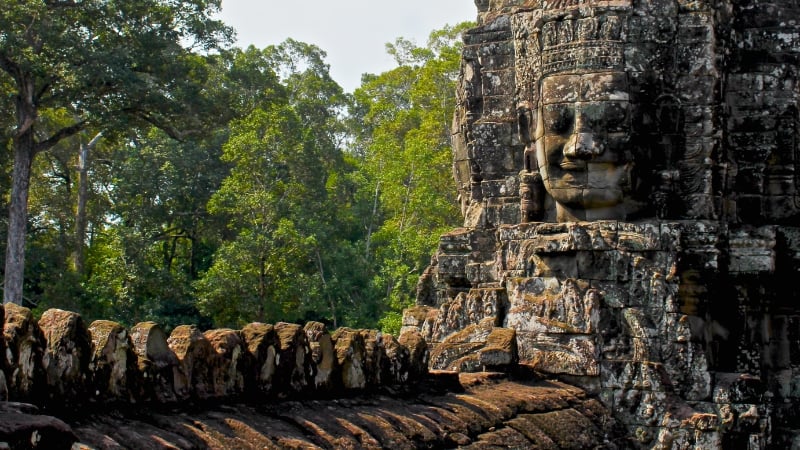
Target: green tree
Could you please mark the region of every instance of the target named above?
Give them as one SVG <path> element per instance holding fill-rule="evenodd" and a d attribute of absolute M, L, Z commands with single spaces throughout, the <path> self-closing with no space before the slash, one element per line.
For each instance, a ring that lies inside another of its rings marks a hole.
<path fill-rule="evenodd" d="M 357 237 L 353 232 L 352 206 L 354 190 L 350 177 L 355 168 L 346 158 L 342 150 L 348 138 L 344 117 L 352 100 L 330 76 L 325 52 L 315 46 L 289 39 L 280 45 L 267 49 L 286 85 L 289 103 L 300 117 L 305 136 L 306 172 L 305 184 L 313 186 L 302 210 L 303 216 L 298 222 L 303 234 L 315 237 L 311 256 L 315 270 L 309 277 L 315 294 L 307 297 L 303 306 L 304 316 L 308 319 L 325 321 L 333 326 L 369 323 L 369 319 L 359 313 L 361 282 L 357 279 L 365 271 L 353 272 L 352 268 L 362 266 L 364 262 L 355 258 L 351 250 Z"/>
<path fill-rule="evenodd" d="M 450 127 L 454 106 L 454 91 L 460 63 L 461 33 L 472 24 L 463 23 L 453 27 L 447 26 L 430 34 L 427 47 L 419 47 L 402 37 L 386 48 L 395 58 L 399 67 L 381 74 L 364 76 L 362 85 L 355 93 L 356 105 L 353 111 L 356 134 L 354 154 L 360 155 L 363 196 L 373 195 L 373 212 L 364 216 L 364 252 L 376 268 L 372 282 L 373 287 L 387 306 L 381 324 L 386 331 L 398 332 L 400 311 L 413 301 L 416 281 L 427 264 L 440 234 L 456 225 L 459 218 L 452 187 L 450 144 Z"/>
<path fill-rule="evenodd" d="M 297 309 L 300 295 L 299 275 L 309 270 L 308 248 L 313 242 L 298 233 L 294 218 L 308 187 L 302 183 L 302 175 L 307 169 L 302 162 L 303 142 L 300 121 L 295 112 L 287 106 L 270 106 L 265 109 L 257 109 L 245 118 L 233 122 L 231 126 L 231 138 L 224 146 L 223 160 L 233 164 L 232 172 L 212 198 L 209 207 L 210 212 L 225 215 L 235 238 L 225 244 L 215 253 L 213 265 L 198 285 L 202 309 L 220 323 L 232 325 L 251 320 L 263 321 L 280 319 Z"/>
<path fill-rule="evenodd" d="M 286 101 L 285 88 L 281 86 L 264 53 L 252 47 L 245 50 L 233 49 L 203 58 L 204 65 L 198 62 L 193 72 L 197 83 L 202 83 L 207 100 L 201 105 L 203 116 L 208 117 L 201 133 L 193 133 L 180 140 L 175 140 L 156 127 L 136 129 L 110 136 L 116 140 L 104 139 L 102 148 L 112 150 L 103 156 L 103 164 L 93 166 L 92 177 L 97 178 L 96 170 L 107 166 L 112 177 L 96 179 L 103 184 L 90 186 L 95 194 L 91 207 L 102 209 L 102 215 L 89 217 L 90 245 L 85 272 L 74 274 L 67 273 L 57 279 L 47 276 L 44 269 L 62 254 L 50 246 L 56 240 L 39 238 L 31 256 L 38 264 L 28 271 L 26 289 L 30 290 L 33 282 L 40 305 L 76 308 L 85 314 L 91 311 L 126 323 L 143 320 L 155 320 L 168 328 L 183 323 L 211 324 L 197 309 L 192 283 L 209 268 L 211 256 L 231 233 L 226 227 L 223 216 L 208 214 L 206 205 L 230 171 L 230 164 L 220 160 L 222 144 L 228 139 L 230 120 L 247 115 L 255 106 Z M 85 299 L 80 306 L 66 298 L 51 294 L 67 279 L 80 282 L 82 286 L 70 292 L 62 287 L 58 292 L 73 295 L 81 290 Z M 51 196 L 33 205 L 33 215 L 45 214 L 59 202 L 72 202 Z"/>
<path fill-rule="evenodd" d="M 330 77 L 324 52 L 315 46 L 289 39 L 280 45 L 266 48 L 262 53 L 279 77 L 285 97 L 274 97 L 244 118 L 233 122 L 230 139 L 225 146 L 223 158 L 233 165 L 231 173 L 210 203 L 209 209 L 225 217 L 235 237 L 224 243 L 214 256 L 214 264 L 197 285 L 202 308 L 220 324 L 238 324 L 251 320 L 324 320 L 336 326 L 347 316 L 341 302 L 350 301 L 351 286 L 341 268 L 348 264 L 346 248 L 350 229 L 347 204 L 350 192 L 347 172 L 353 169 L 344 159 L 340 148 L 344 131 L 341 116 L 350 100 Z"/>
<path fill-rule="evenodd" d="M 245 116 L 259 105 L 285 101 L 285 93 L 263 52 L 252 47 L 245 50 L 235 48 L 207 57 L 199 81 L 204 81 L 203 90 L 209 100 L 205 102 L 203 116 L 214 118 L 205 122 L 204 130 L 179 141 L 156 129 L 130 134 L 113 154 L 111 162 L 115 176 L 109 193 L 112 206 L 108 211 L 111 221 L 100 233 L 105 233 L 92 250 L 94 264 L 88 273 L 87 288 L 98 303 L 108 305 L 113 315 L 155 320 L 168 327 L 184 323 L 211 325 L 197 309 L 193 283 L 209 268 L 212 255 L 232 233 L 226 226 L 224 216 L 208 214 L 207 203 L 230 172 L 230 164 L 221 160 L 222 146 L 229 136 L 228 124 L 231 120 Z M 125 266 L 127 271 L 106 273 L 107 267 Z"/>
<path fill-rule="evenodd" d="M 72 263 L 77 243 L 76 225 L 80 222 L 77 218 L 76 205 L 81 193 L 79 171 L 76 171 L 79 153 L 76 149 L 81 146 L 84 132 L 62 140 L 34 160 L 31 172 L 31 184 L 29 194 L 29 216 L 26 251 L 25 284 L 25 300 L 32 305 L 47 304 L 70 309 L 82 310 L 80 304 L 83 297 L 80 287 L 80 277 Z M 62 123 L 66 118 L 58 118 L 57 122 Z M 39 126 L 44 127 L 47 121 L 42 121 Z M 84 208 L 83 217 L 88 217 Z"/>
<path fill-rule="evenodd" d="M 29 190 L 32 164 L 37 154 L 50 149 L 59 142 L 89 127 L 120 129 L 145 124 L 157 126 L 180 138 L 196 123 L 196 114 L 187 100 L 201 98 L 192 74 L 198 60 L 186 47 L 210 50 L 230 38 L 230 30 L 211 16 L 219 10 L 220 0 L 146 1 L 139 2 L 90 0 L 81 2 L 24 0 L 3 4 L 0 15 L 0 83 L 5 93 L 13 97 L 15 122 L 11 135 L 13 142 L 13 164 L 5 265 L 4 303 L 22 301 L 24 261 Z M 58 129 L 49 129 L 40 125 L 49 110 L 72 118 L 71 122 Z"/>
<path fill-rule="evenodd" d="M 165 325 L 177 325 L 170 316 L 176 315 L 195 323 L 200 319 L 194 305 L 191 283 L 206 266 L 209 248 L 214 246 L 217 232 L 222 225 L 210 219 L 204 206 L 227 173 L 227 167 L 219 162 L 221 137 L 214 134 L 181 142 L 173 140 L 157 129 L 152 129 L 146 135 L 129 137 L 126 145 L 120 145 L 110 157 L 113 177 L 108 194 L 110 206 L 106 213 L 107 221 L 94 232 L 98 238 L 91 249 L 86 275 L 86 285 L 92 295 L 101 297 L 100 303 L 110 305 L 115 316 L 127 314 L 140 320 L 156 320 Z M 104 274 L 105 269 L 115 265 L 124 264 L 127 271 Z M 115 254 L 123 261 L 112 264 L 107 260 Z M 107 286 L 121 285 L 124 290 L 108 291 Z M 121 278 L 120 282 L 109 283 L 108 278 L 114 276 Z"/>

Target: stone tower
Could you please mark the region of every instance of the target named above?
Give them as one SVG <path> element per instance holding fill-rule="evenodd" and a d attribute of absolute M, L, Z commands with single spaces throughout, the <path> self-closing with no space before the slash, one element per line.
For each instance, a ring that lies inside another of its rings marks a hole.
<path fill-rule="evenodd" d="M 688 1 L 680 0 L 477 0 L 478 26 L 466 33 L 453 127 L 453 169 L 465 225 L 443 236 L 429 268 L 419 281 L 417 305 L 404 314 L 404 331 L 418 330 L 432 346 L 431 369 L 470 371 L 524 364 L 593 392 L 625 423 L 637 447 L 644 448 L 787 448 L 800 445 L 800 294 L 792 279 L 800 270 L 800 133 L 798 71 L 800 56 L 800 5 L 794 0 L 759 1 L 753 0 Z"/>

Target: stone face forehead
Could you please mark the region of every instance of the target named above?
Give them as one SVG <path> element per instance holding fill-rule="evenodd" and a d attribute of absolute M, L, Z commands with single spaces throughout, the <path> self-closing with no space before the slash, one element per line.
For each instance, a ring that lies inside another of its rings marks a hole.
<path fill-rule="evenodd" d="M 613 71 L 605 72 L 582 74 L 554 75 L 543 78 L 541 82 L 541 96 L 543 104 L 571 102 L 600 101 L 629 101 L 627 78 L 624 72 Z"/>

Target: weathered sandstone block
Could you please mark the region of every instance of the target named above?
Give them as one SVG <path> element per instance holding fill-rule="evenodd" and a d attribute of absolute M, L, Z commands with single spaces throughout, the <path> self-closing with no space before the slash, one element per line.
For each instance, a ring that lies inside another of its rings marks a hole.
<path fill-rule="evenodd" d="M 311 349 L 308 343 L 308 339 L 301 325 L 281 322 L 275 325 L 275 331 L 280 342 L 280 348 L 276 360 L 276 384 L 286 387 L 277 395 L 283 396 L 306 392 L 312 384 L 315 374 L 315 370 L 312 358 Z"/>
<path fill-rule="evenodd" d="M 244 355 L 244 342 L 238 332 L 230 329 L 216 329 L 204 332 L 204 336 L 217 355 L 211 360 L 216 361 L 212 369 L 213 374 L 214 396 L 219 397 L 233 397 L 244 392 L 244 375 L 242 371 Z"/>
<path fill-rule="evenodd" d="M 163 403 L 173 402 L 179 399 L 187 398 L 189 394 L 188 380 L 179 365 L 178 359 L 167 343 L 167 337 L 162 328 L 154 322 L 142 322 L 133 326 L 130 331 L 131 340 L 137 357 L 138 367 L 142 377 L 142 391 L 140 395 L 146 400 L 151 400 Z"/>
<path fill-rule="evenodd" d="M 304 329 L 311 349 L 312 357 L 316 370 L 316 374 L 314 378 L 314 387 L 319 391 L 328 391 L 334 388 L 336 382 L 335 379 L 338 373 L 338 367 L 334 345 L 332 338 L 325 325 L 319 322 L 310 322 L 305 325 Z"/>
<path fill-rule="evenodd" d="M 365 366 L 365 372 L 367 385 L 373 387 L 382 385 L 383 381 L 381 377 L 384 370 L 384 366 L 388 363 L 384 346 L 383 337 L 383 333 L 377 330 L 359 330 L 364 342 Z"/>
<path fill-rule="evenodd" d="M 415 330 L 422 333 L 425 338 L 430 341 L 433 340 L 432 333 L 439 314 L 439 308 L 431 306 L 421 305 L 417 305 L 404 309 L 402 317 L 402 326 L 400 331 L 400 335 L 409 330 Z"/>
<path fill-rule="evenodd" d="M 364 337 L 356 330 L 345 328 L 340 328 L 333 333 L 332 338 L 335 343 L 336 359 L 341 371 L 341 382 L 344 388 L 349 390 L 362 389 L 367 385 L 366 368 L 366 351 L 364 341 Z"/>
<path fill-rule="evenodd" d="M 88 330 L 81 316 L 76 313 L 57 309 L 46 310 L 38 322 L 44 336 L 46 344 L 42 359 L 42 365 L 45 371 L 47 383 L 49 387 L 48 392 L 51 398 L 70 404 L 86 396 L 89 373 L 89 363 L 92 353 L 92 345 Z"/>
<path fill-rule="evenodd" d="M 519 359 L 517 346 L 516 331 L 512 328 L 502 328 L 494 327 L 487 338 L 485 346 L 479 350 L 478 357 L 478 361 L 481 366 L 493 370 L 499 370 L 510 371 L 517 363 Z"/>
<path fill-rule="evenodd" d="M 167 340 L 168 345 L 178 359 L 180 369 L 187 382 L 186 388 L 195 398 L 205 399 L 216 395 L 214 383 L 215 379 L 215 370 L 218 364 L 217 355 L 209 342 L 196 325 L 181 325 L 174 329 Z"/>
<path fill-rule="evenodd" d="M 91 375 L 90 388 L 90 394 L 99 399 L 105 401 L 113 400 L 128 401 L 135 398 L 141 382 L 137 364 L 137 358 L 127 329 L 118 323 L 104 320 L 96 320 L 88 328 L 92 341 L 92 355 L 89 365 Z"/>
<path fill-rule="evenodd" d="M 495 326 L 500 326 L 502 322 L 502 312 L 508 308 L 505 291 L 496 289 L 478 289 L 460 293 L 453 300 L 444 302 L 440 307 L 432 326 L 431 340 L 438 343 L 447 336 L 464 328 L 469 324 L 482 322 L 486 318 L 490 319 Z"/>
<path fill-rule="evenodd" d="M 412 329 L 406 331 L 401 334 L 398 341 L 400 345 L 408 349 L 409 355 L 409 360 L 408 381 L 417 380 L 428 372 L 428 366 L 430 358 L 430 352 L 428 344 L 421 334 L 417 331 Z"/>
<path fill-rule="evenodd" d="M 384 335 L 383 340 L 387 363 L 383 368 L 383 372 L 381 378 L 385 384 L 391 384 L 402 385 L 408 380 L 410 367 L 410 353 L 408 348 L 400 344 L 396 337 L 389 335 Z"/>
<path fill-rule="evenodd" d="M 245 383 L 249 392 L 267 394 L 272 391 L 274 384 L 274 377 L 277 369 L 276 360 L 281 343 L 272 325 L 260 323 L 250 323 L 243 328 L 241 333 L 246 346 L 246 357 L 244 364 Z"/>
<path fill-rule="evenodd" d="M 35 402 L 45 397 L 46 380 L 42 364 L 42 357 L 45 344 L 44 337 L 37 323 L 30 310 L 15 304 L 10 303 L 4 305 L 5 317 L 3 333 L 5 343 L 4 362 L 4 367 L 6 371 L 6 381 L 9 391 L 9 399 L 19 401 Z"/>
<path fill-rule="evenodd" d="M 494 327 L 494 321 L 491 317 L 476 324 L 467 325 L 459 332 L 451 334 L 443 341 L 434 347 L 430 354 L 430 368 L 436 370 L 471 372 L 482 370 L 479 351 L 485 346 L 489 335 Z"/>

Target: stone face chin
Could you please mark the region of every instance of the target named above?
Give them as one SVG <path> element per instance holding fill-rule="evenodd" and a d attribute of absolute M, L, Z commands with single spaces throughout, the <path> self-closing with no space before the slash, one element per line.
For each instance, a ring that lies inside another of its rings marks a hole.
<path fill-rule="evenodd" d="M 489 336 L 513 336 L 514 345 L 505 345 L 507 360 L 578 385 L 595 394 L 625 426 L 638 448 L 722 447 L 723 442 L 750 442 L 756 448 L 800 442 L 800 426 L 791 418 L 800 405 L 799 305 L 800 289 L 792 281 L 800 266 L 800 125 L 797 61 L 800 56 L 800 9 L 784 0 L 773 8 L 741 1 L 643 4 L 627 1 L 499 2 L 478 2 L 478 26 L 466 33 L 453 130 L 454 174 L 464 217 L 464 227 L 444 235 L 419 284 L 417 305 L 404 314 L 404 331 L 416 330 L 430 345 L 432 368 L 466 371 L 486 370 L 479 355 L 495 355 L 498 340 Z"/>

